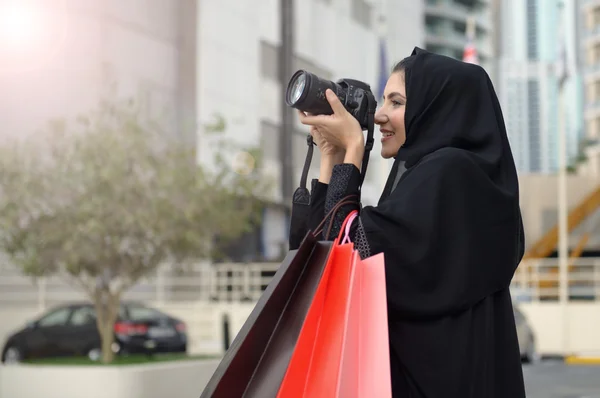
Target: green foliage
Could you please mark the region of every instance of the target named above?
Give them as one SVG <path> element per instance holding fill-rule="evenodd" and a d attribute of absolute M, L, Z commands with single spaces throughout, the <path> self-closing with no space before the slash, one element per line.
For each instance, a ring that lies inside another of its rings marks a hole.
<path fill-rule="evenodd" d="M 72 122 L 62 120 L 52 121 L 44 131 L 27 139 L 12 141 L 0 147 L 0 247 L 27 275 L 40 276 L 58 273 L 76 283 L 89 295 L 96 309 L 98 329 L 102 338 L 103 363 L 112 362 L 113 327 L 122 293 L 164 263 L 176 266 L 214 256 L 214 240 L 229 241 L 241 235 L 259 220 L 262 197 L 268 197 L 270 186 L 259 174 L 259 153 L 253 148 L 239 148 L 224 139 L 225 119 L 217 115 L 216 121 L 206 128 L 211 140 L 204 143 L 213 159 L 202 159 L 205 167 L 198 166 L 195 148 L 162 131 L 159 125 L 142 113 L 135 101 L 104 101 L 96 109 Z"/>
<path fill-rule="evenodd" d="M 594 140 L 584 138 L 579 141 L 578 147 L 578 151 L 575 157 L 571 160 L 570 164 L 566 168 L 567 173 L 572 174 L 576 174 L 580 165 L 585 164 L 588 160 L 586 153 L 587 148 L 596 144 Z"/>
<path fill-rule="evenodd" d="M 77 118 L 75 122 L 54 121 L 41 133 L 24 140 L 13 142 L 0 148 L 0 247 L 28 274 L 37 276 L 63 272 L 74 278 L 93 296 L 100 285 L 107 286 L 111 294 L 118 295 L 164 262 L 179 264 L 211 257 L 214 239 L 231 240 L 243 234 L 260 215 L 261 195 L 267 195 L 271 186 L 258 174 L 259 153 L 253 148 L 237 148 L 222 138 L 214 137 L 215 133 L 226 130 L 225 120 L 220 116 L 210 128 L 214 158 L 209 169 L 197 165 L 195 148 L 178 141 L 163 132 L 158 125 L 142 114 L 134 101 L 101 102 L 98 108 Z M 242 172 L 235 170 L 230 159 L 240 153 L 249 155 L 255 166 Z"/>

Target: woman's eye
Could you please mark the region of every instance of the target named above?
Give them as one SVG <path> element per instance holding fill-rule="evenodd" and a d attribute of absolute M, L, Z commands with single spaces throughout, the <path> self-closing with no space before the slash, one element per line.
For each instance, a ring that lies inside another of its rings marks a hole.
<path fill-rule="evenodd" d="M 397 101 L 391 101 L 394 107 L 395 106 L 399 106 L 403 105 L 401 102 Z"/>

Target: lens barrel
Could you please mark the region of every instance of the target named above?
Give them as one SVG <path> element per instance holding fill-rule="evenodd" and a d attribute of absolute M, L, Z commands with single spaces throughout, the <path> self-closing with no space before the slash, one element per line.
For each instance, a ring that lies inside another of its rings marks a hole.
<path fill-rule="evenodd" d="M 304 70 L 299 70 L 293 75 L 288 84 L 286 92 L 286 105 L 314 115 L 325 114 L 332 114 L 333 112 L 327 100 L 325 93 L 328 88 L 332 90 L 340 99 L 345 104 L 346 92 L 339 84 L 321 78 L 316 75 Z"/>

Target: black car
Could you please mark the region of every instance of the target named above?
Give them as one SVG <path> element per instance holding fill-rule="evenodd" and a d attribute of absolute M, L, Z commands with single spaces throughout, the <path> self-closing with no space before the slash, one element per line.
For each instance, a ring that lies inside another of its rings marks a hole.
<path fill-rule="evenodd" d="M 101 354 L 101 340 L 97 329 L 95 309 L 91 303 L 81 303 L 55 307 L 8 338 L 2 351 L 2 363 L 18 362 L 24 359 L 75 356 L 87 356 L 93 360 L 99 359 Z M 112 349 L 116 354 L 152 353 L 185 353 L 187 349 L 186 325 L 182 321 L 157 310 L 137 303 L 122 303 L 114 329 L 115 342 Z"/>

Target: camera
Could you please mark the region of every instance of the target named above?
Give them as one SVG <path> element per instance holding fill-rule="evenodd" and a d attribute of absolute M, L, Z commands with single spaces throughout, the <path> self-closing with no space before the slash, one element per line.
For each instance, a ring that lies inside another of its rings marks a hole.
<path fill-rule="evenodd" d="M 334 83 L 334 82 L 321 78 L 314 74 L 304 70 L 298 70 L 292 77 L 289 82 L 287 87 L 285 99 L 288 106 L 314 115 L 319 115 L 324 114 L 329 115 L 333 113 L 325 94 L 327 89 L 331 89 L 338 97 L 345 108 L 353 117 L 357 119 L 362 129 L 366 131 L 371 123 L 369 115 L 376 109 L 377 103 L 368 84 L 354 79 L 341 79 Z"/>

